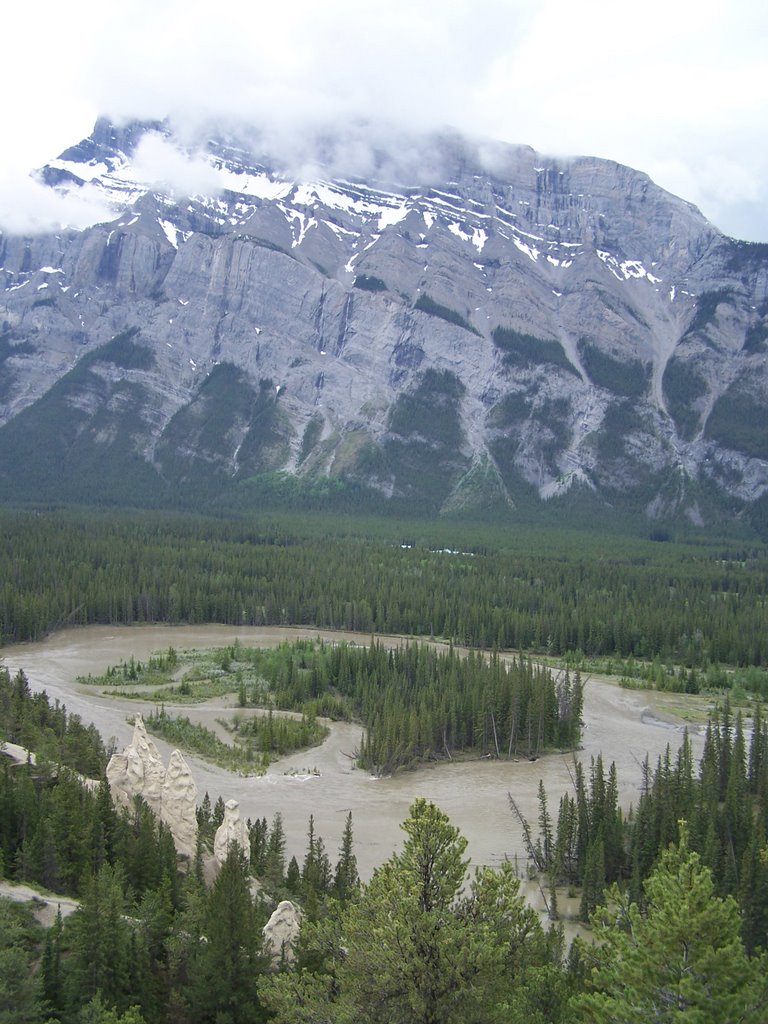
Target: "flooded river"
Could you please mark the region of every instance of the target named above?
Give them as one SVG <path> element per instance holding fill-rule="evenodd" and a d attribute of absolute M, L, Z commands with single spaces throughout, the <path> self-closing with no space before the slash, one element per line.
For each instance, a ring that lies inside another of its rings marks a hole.
<path fill-rule="evenodd" d="M 243 778 L 187 755 L 200 794 L 239 800 L 243 817 L 271 817 L 278 810 L 283 814 L 288 856 L 304 857 L 308 817 L 312 813 L 334 864 L 347 812 L 352 811 L 358 866 L 364 879 L 402 843 L 400 824 L 417 795 L 438 803 L 469 840 L 468 852 L 475 864 L 497 866 L 505 857 L 526 859 L 520 827 L 510 812 L 507 796 L 510 792 L 535 829 L 538 813 L 537 789 L 540 778 L 545 782 L 550 812 L 555 816 L 561 794 L 572 787 L 574 755 L 551 755 L 532 763 L 487 761 L 440 764 L 386 778 L 374 778 L 354 765 L 352 755 L 360 742 L 360 726 L 332 722 L 330 735 L 321 746 L 281 759 L 262 778 Z M 99 673 L 131 655 L 144 661 L 154 650 L 224 646 L 238 639 L 247 646 L 268 646 L 306 636 L 370 643 L 370 636 L 302 628 L 253 627 L 245 629 L 214 625 L 198 627 L 89 627 L 59 632 L 38 643 L 2 650 L 2 662 L 13 672 L 22 667 L 34 689 L 43 690 L 99 729 L 106 742 L 114 736 L 121 750 L 131 739 L 132 727 L 127 718 L 137 710 L 147 713 L 149 704 L 101 696 L 75 683 L 76 676 Z M 583 748 L 576 756 L 589 768 L 590 759 L 602 752 L 606 767 L 616 761 L 622 804 L 637 803 L 641 777 L 640 766 L 647 753 L 653 765 L 669 743 L 674 752 L 682 740 L 682 723 L 661 719 L 653 709 L 653 693 L 623 690 L 607 680 L 591 678 L 585 689 Z M 209 726 L 236 704 L 234 694 L 229 705 L 221 700 L 185 707 L 182 713 Z M 157 744 L 166 762 L 171 748 L 160 740 Z M 702 737 L 694 735 L 694 755 L 700 756 Z M 382 643 L 402 643 L 399 638 L 380 637 Z"/>

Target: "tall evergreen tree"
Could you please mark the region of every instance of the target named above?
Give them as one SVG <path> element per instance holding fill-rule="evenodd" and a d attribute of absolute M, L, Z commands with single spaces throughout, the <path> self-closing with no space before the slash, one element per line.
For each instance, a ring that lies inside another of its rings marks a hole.
<path fill-rule="evenodd" d="M 87 882 L 81 906 L 66 922 L 65 937 L 70 950 L 67 965 L 67 1003 L 73 1010 L 82 1007 L 98 993 L 107 1005 L 122 1012 L 130 1006 L 129 987 L 130 925 L 126 916 L 125 883 L 123 869 L 106 864 Z"/>
<path fill-rule="evenodd" d="M 762 1024 L 766 1019 L 768 992 L 763 963 L 748 958 L 740 937 L 739 912 L 733 898 L 716 898 L 711 873 L 688 847 L 688 830 L 682 825 L 680 843 L 669 847 L 645 884 L 645 907 L 628 901 L 615 886 L 610 890 L 607 905 L 592 915 L 595 943 L 581 950 L 589 969 L 588 992 L 575 998 L 572 1007 L 576 1020 L 595 1024 L 637 1024 L 641 1021 L 683 1024 Z"/>
<path fill-rule="evenodd" d="M 462 896 L 468 862 L 463 858 L 467 842 L 438 808 L 419 798 L 403 826 L 407 836 L 402 850 L 377 870 L 358 898 L 344 905 L 339 916 L 306 925 L 303 961 L 314 966 L 268 979 L 262 991 L 277 1024 L 366 1021 L 372 1024 L 474 1024 L 495 1020 L 555 1024 L 559 1020 L 558 967 L 537 918 L 519 893 L 519 882 L 508 862 L 498 871 L 485 869 L 476 873 L 468 893 Z"/>
<path fill-rule="evenodd" d="M 333 887 L 335 896 L 343 902 L 350 898 L 359 888 L 359 878 L 356 857 L 354 853 L 354 843 L 352 825 L 352 815 L 351 810 L 347 816 L 336 866 Z"/>
<path fill-rule="evenodd" d="M 250 891 L 250 878 L 247 858 L 236 844 L 231 844 L 227 857 L 208 896 L 205 917 L 205 940 L 195 966 L 195 974 L 191 981 L 191 1004 L 195 1021 L 201 1024 L 254 1024 L 263 1019 L 257 988 L 260 974 L 265 970 L 266 962 L 262 952 L 261 935 Z"/>

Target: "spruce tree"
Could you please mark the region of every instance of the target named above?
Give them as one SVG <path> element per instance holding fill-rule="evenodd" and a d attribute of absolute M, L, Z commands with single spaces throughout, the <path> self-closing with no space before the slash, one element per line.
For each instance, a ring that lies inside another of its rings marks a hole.
<path fill-rule="evenodd" d="M 207 898 L 204 923 L 205 935 L 190 983 L 190 1003 L 197 1024 L 218 1024 L 221 1020 L 231 1024 L 253 1024 L 263 1019 L 257 991 L 259 977 L 266 967 L 266 961 L 262 953 L 262 942 L 251 894 L 248 861 L 238 844 L 231 844 L 225 861 Z"/>
<path fill-rule="evenodd" d="M 357 890 L 359 886 L 359 878 L 356 858 L 353 851 L 354 843 L 352 827 L 352 815 L 351 810 L 347 816 L 339 853 L 339 858 L 336 866 L 333 886 L 335 896 L 343 902 L 350 898 Z"/>
<path fill-rule="evenodd" d="M 575 998 L 571 1007 L 576 1020 L 596 1024 L 637 1024 L 642 1021 L 653 1021 L 657 1024 L 699 1024 L 763 1024 L 768 1010 L 768 992 L 763 963 L 748 958 L 741 939 L 739 911 L 734 899 L 715 896 L 712 874 L 689 849 L 687 827 L 681 822 L 679 844 L 668 847 L 644 887 L 644 907 L 628 901 L 615 886 L 609 891 L 607 904 L 592 916 L 595 944 L 581 949 L 589 968 L 586 993 Z"/>

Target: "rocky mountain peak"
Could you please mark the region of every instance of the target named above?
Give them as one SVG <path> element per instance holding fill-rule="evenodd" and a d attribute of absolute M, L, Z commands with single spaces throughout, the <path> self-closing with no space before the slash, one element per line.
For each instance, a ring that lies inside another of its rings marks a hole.
<path fill-rule="evenodd" d="M 369 489 L 431 511 L 513 506 L 588 490 L 597 500 L 659 515 L 681 512 L 703 521 L 714 507 L 746 508 L 768 489 L 768 439 L 764 426 L 768 389 L 768 248 L 725 239 L 693 206 L 664 192 L 641 172 L 596 158 L 551 159 L 522 146 L 503 146 L 440 132 L 420 139 L 360 125 L 270 151 L 270 139 L 257 128 L 231 125 L 183 132 L 168 123 L 113 125 L 100 119 L 92 135 L 43 169 L 42 180 L 63 193 L 90 188 L 113 210 L 114 218 L 82 231 L 0 239 L 4 312 L 0 351 L 5 453 L 0 458 L 0 493 L 74 497 L 97 468 L 98 487 L 117 501 L 130 464 L 133 490 L 173 498 L 236 488 L 280 470 L 295 486 Z"/>

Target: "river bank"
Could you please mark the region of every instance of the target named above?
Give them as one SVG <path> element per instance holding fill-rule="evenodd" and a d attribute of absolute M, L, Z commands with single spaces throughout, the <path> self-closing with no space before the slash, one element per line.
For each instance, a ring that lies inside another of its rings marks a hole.
<path fill-rule="evenodd" d="M 474 864 L 496 866 L 506 858 L 527 859 L 520 827 L 509 810 L 507 792 L 511 792 L 524 815 L 534 824 L 538 816 L 537 785 L 543 779 L 551 813 L 556 813 L 561 794 L 572 789 L 574 757 L 588 768 L 592 758 L 602 753 L 606 766 L 616 762 L 622 806 L 638 802 L 641 779 L 640 767 L 647 754 L 653 766 L 669 744 L 674 752 L 682 740 L 683 720 L 659 711 L 652 692 L 622 689 L 606 678 L 591 678 L 585 688 L 583 746 L 576 754 L 551 754 L 536 761 L 465 761 L 428 766 L 386 778 L 375 778 L 355 767 L 353 755 L 361 740 L 361 726 L 334 721 L 328 738 L 320 746 L 280 759 L 261 777 L 241 777 L 187 755 L 200 794 L 239 800 L 244 818 L 283 815 L 287 856 L 304 857 L 308 816 L 314 814 L 316 833 L 322 835 L 334 860 L 347 813 L 352 812 L 359 871 L 364 879 L 401 844 L 400 825 L 417 795 L 436 802 L 469 840 L 468 853 Z M 224 646 L 238 640 L 246 646 L 272 646 L 304 637 L 368 644 L 371 635 L 318 630 L 307 627 L 244 627 L 196 626 L 85 627 L 57 632 L 40 642 L 4 649 L 1 659 L 11 672 L 23 669 L 33 687 L 64 703 L 69 711 L 96 725 L 107 743 L 113 739 L 120 749 L 130 741 L 132 730 L 128 717 L 148 709 L 147 703 L 105 696 L 75 682 L 77 676 L 95 675 L 132 655 L 139 660 L 170 646 L 179 648 Z M 235 694 L 229 699 L 185 707 L 182 713 L 208 727 L 237 704 Z M 702 740 L 698 734 L 691 735 L 695 757 L 700 756 Z M 381 636 L 382 644 L 400 644 L 409 638 Z M 157 740 L 166 762 L 172 748 Z"/>

